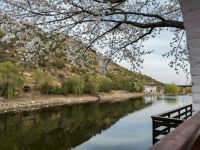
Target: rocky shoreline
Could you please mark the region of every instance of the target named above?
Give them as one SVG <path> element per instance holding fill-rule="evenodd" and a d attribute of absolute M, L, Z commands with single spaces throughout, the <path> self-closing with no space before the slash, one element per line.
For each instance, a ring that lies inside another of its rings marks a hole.
<path fill-rule="evenodd" d="M 131 98 L 141 97 L 145 95 L 145 93 L 132 93 L 124 91 L 113 91 L 109 93 L 100 93 L 97 95 L 90 95 L 72 96 L 74 95 L 68 96 L 61 96 L 43 95 L 39 95 L 34 97 L 34 99 L 30 97 L 26 97 L 18 99 L 12 100 L 10 100 L 3 102 L 1 99 L 0 104 L 0 113 L 12 112 L 29 111 L 34 110 L 51 107 L 66 105 L 75 104 L 79 104 L 93 102 L 110 102 L 123 101 L 128 99 Z"/>

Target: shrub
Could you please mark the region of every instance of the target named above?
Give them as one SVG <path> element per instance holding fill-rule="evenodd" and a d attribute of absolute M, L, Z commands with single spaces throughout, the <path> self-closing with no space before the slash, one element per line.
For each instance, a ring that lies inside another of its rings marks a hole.
<path fill-rule="evenodd" d="M 120 81 L 123 86 L 122 89 L 123 90 L 131 92 L 135 91 L 134 90 L 134 83 L 133 85 L 132 81 L 128 78 L 125 77 L 120 80 Z"/>
<path fill-rule="evenodd" d="M 116 90 L 123 90 L 124 89 L 123 84 L 123 82 L 120 76 L 114 75 L 113 76 L 112 74 L 111 79 L 113 83 L 113 89 Z"/>
<path fill-rule="evenodd" d="M 7 94 L 7 98 L 12 99 L 10 98 L 14 98 L 15 94 L 15 87 L 13 86 L 8 86 L 6 96 Z"/>
<path fill-rule="evenodd" d="M 85 87 L 84 92 L 87 93 L 95 93 L 99 92 L 99 87 L 100 85 L 97 75 L 86 75 L 85 78 Z"/>
<path fill-rule="evenodd" d="M 173 95 L 177 95 L 179 92 L 179 87 L 174 83 L 170 83 L 172 84 L 166 84 L 164 87 L 164 93 L 166 94 Z"/>
<path fill-rule="evenodd" d="M 135 91 L 134 90 L 134 85 L 132 81 L 128 78 L 126 77 L 122 77 L 117 75 L 111 74 L 109 74 L 110 78 L 112 79 L 113 85 L 113 89 L 116 90 L 123 90 L 131 92 Z"/>
<path fill-rule="evenodd" d="M 84 93 L 84 82 L 83 78 L 82 80 L 80 76 L 76 75 L 73 76 L 69 79 L 66 81 L 66 85 L 68 89 L 69 92 L 74 94 L 76 95 L 80 95 Z"/>
<path fill-rule="evenodd" d="M 100 85 L 99 86 L 99 91 L 102 92 L 110 92 L 112 89 L 113 88 L 112 81 L 111 79 L 103 76 L 100 76 L 98 77 Z"/>
<path fill-rule="evenodd" d="M 138 92 L 142 92 L 144 88 L 145 83 L 144 83 L 140 81 L 136 81 L 138 82 L 134 83 L 134 91 Z"/>
<path fill-rule="evenodd" d="M 69 82 L 64 82 L 63 84 L 62 82 L 61 90 L 63 95 L 68 95 L 69 93 L 69 88 L 70 90 L 68 83 Z"/>
<path fill-rule="evenodd" d="M 64 90 L 63 87 L 59 87 L 57 86 L 55 87 L 46 82 L 45 83 L 41 85 L 39 89 L 41 93 L 46 94 L 50 94 L 63 95 L 61 94 L 66 95 L 68 94 L 68 91 Z"/>
<path fill-rule="evenodd" d="M 39 89 L 41 93 L 48 94 L 52 94 L 53 88 L 53 86 L 52 86 L 46 82 L 44 83 L 41 85 L 40 85 Z"/>
<path fill-rule="evenodd" d="M 54 77 L 50 74 L 46 73 L 42 70 L 39 68 L 38 68 L 34 71 L 33 76 L 35 84 L 35 88 L 37 89 L 41 87 L 43 84 L 43 86 L 47 83 L 52 86 L 53 86 L 54 81 L 56 80 L 55 77 Z"/>
<path fill-rule="evenodd" d="M 140 84 L 136 83 L 135 85 L 134 83 L 134 91 L 139 92 L 141 92 L 141 88 Z"/>
<path fill-rule="evenodd" d="M 45 75 L 44 71 L 39 68 L 38 68 L 34 71 L 33 76 L 35 84 L 36 89 L 37 88 L 43 84 L 45 83 Z"/>
<path fill-rule="evenodd" d="M 64 93 L 62 89 L 62 87 L 55 86 L 57 87 L 52 87 L 52 89 L 51 89 L 49 94 L 63 95 L 64 95 Z"/>
<path fill-rule="evenodd" d="M 135 91 L 134 86 L 134 85 L 131 81 L 127 80 L 126 79 L 123 85 L 123 90 L 131 92 Z"/>
<path fill-rule="evenodd" d="M 15 95 L 16 89 L 23 85 L 23 81 L 22 76 L 20 73 L 21 69 L 20 70 L 20 66 L 10 62 L 3 62 L 5 63 L 0 63 L 0 77 L 1 87 L 0 92 L 1 90 L 1 95 L 8 98 L 13 98 Z"/>
<path fill-rule="evenodd" d="M 62 61 L 55 61 L 51 63 L 52 65 L 53 66 L 59 68 L 57 69 L 61 69 L 65 67 L 65 63 Z"/>

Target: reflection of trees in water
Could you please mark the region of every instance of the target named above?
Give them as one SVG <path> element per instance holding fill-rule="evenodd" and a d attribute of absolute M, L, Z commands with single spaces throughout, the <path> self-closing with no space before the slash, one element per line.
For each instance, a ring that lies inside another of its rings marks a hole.
<path fill-rule="evenodd" d="M 49 108 L 45 110 L 41 110 L 29 112 L 17 113 L 12 113 L 1 115 L 0 120 L 0 143 L 1 149 L 10 150 L 34 150 L 32 149 L 42 150 L 46 149 L 51 150 L 56 150 L 69 149 L 78 145 L 86 141 L 96 134 L 108 128 L 113 124 L 119 119 L 124 116 L 128 113 L 141 109 L 151 104 L 151 102 L 148 103 L 141 99 L 131 100 L 123 102 L 111 103 L 104 103 L 96 104 L 98 103 L 77 105 L 61 107 L 53 108 Z"/>
<path fill-rule="evenodd" d="M 177 98 L 167 98 L 166 97 L 165 102 L 169 104 L 174 104 L 172 105 L 177 104 Z"/>

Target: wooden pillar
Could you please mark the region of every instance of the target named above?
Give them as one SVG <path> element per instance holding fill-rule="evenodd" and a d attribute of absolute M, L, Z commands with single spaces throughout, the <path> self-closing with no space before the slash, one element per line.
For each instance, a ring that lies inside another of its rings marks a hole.
<path fill-rule="evenodd" d="M 187 44 L 189 52 L 190 64 L 191 68 L 192 88 L 192 95 L 193 99 L 194 109 L 199 111 L 200 109 L 200 0 L 179 0 L 181 6 L 181 10 L 183 14 L 184 24 L 186 31 L 187 40 Z"/>

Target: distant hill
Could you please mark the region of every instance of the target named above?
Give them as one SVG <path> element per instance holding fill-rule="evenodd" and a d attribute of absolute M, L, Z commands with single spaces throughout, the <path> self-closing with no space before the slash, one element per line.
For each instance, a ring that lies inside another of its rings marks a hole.
<path fill-rule="evenodd" d="M 89 48 L 85 53 L 85 55 L 82 55 L 85 50 L 86 45 L 75 39 L 58 34 L 55 36 L 50 36 L 38 29 L 34 29 L 34 34 L 38 36 L 38 39 L 32 38 L 28 36 L 29 32 L 27 30 L 27 34 L 18 34 L 8 42 L 6 41 L 4 32 L 0 30 L 0 62 L 10 61 L 15 62 L 22 62 L 25 60 L 25 64 L 24 73 L 27 78 L 26 84 L 31 84 L 32 80 L 31 76 L 33 71 L 36 67 L 35 66 L 42 68 L 44 71 L 49 73 L 54 76 L 58 83 L 74 75 L 78 75 L 82 76 L 88 74 L 98 74 L 109 77 L 114 76 L 114 75 L 119 77 L 128 78 L 132 81 L 136 83 L 143 83 L 141 84 L 155 83 L 159 88 L 163 84 L 150 77 L 136 72 L 131 71 L 117 64 L 111 60 L 107 57 Z M 33 48 L 29 50 L 27 50 L 31 44 L 32 44 Z M 43 43 L 39 39 L 45 39 Z M 29 51 L 34 51 L 30 54 Z M 23 42 L 18 42 L 21 40 Z"/>

